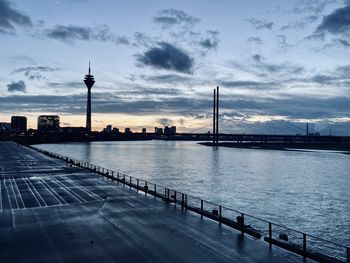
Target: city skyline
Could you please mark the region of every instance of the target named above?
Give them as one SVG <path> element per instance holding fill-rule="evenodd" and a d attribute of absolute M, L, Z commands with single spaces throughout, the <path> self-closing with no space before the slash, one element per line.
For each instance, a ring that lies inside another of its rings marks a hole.
<path fill-rule="evenodd" d="M 0 0 L 0 8 L 4 19 L 0 21 L 0 36 L 3 47 L 0 51 L 0 56 L 3 62 L 0 66 L 0 122 L 6 122 L 14 115 L 24 115 L 28 117 L 28 126 L 35 129 L 37 116 L 45 114 L 56 114 L 61 116 L 62 126 L 85 126 L 86 116 L 86 88 L 81 78 L 86 72 L 86 64 L 90 59 L 93 63 L 93 72 L 98 81 L 92 91 L 92 130 L 101 130 L 109 124 L 121 128 L 130 127 L 134 129 L 151 128 L 162 125 L 174 125 L 184 132 L 198 129 L 201 133 L 211 129 L 212 89 L 219 85 L 222 93 L 220 109 L 222 132 L 256 131 L 265 132 L 271 128 L 296 133 L 305 127 L 306 122 L 311 122 L 310 129 L 326 132 L 331 128 L 336 135 L 350 135 L 350 66 L 347 60 L 350 46 L 350 22 L 345 14 L 349 13 L 350 1 L 315 0 L 309 1 L 247 1 L 243 2 L 220 0 L 192 1 L 153 1 L 145 3 L 141 1 L 124 2 L 120 1 L 69 0 L 53 1 L 10 1 Z M 102 12 L 104 16 L 93 16 Z"/>

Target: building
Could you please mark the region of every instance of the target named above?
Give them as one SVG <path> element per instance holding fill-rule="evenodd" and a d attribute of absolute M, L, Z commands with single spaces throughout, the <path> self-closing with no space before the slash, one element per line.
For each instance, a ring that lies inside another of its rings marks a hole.
<path fill-rule="evenodd" d="M 147 133 L 147 129 L 146 128 L 142 128 L 142 132 L 143 134 Z"/>
<path fill-rule="evenodd" d="M 9 133 L 11 128 L 11 123 L 1 122 L 0 123 L 0 133 Z"/>
<path fill-rule="evenodd" d="M 110 134 L 112 133 L 112 125 L 107 125 L 106 128 L 103 129 L 103 133 Z"/>
<path fill-rule="evenodd" d="M 161 128 L 155 127 L 155 134 L 163 134 L 163 129 Z"/>
<path fill-rule="evenodd" d="M 165 126 L 164 130 L 164 134 L 167 135 L 175 135 L 176 133 L 176 126 L 170 126 L 172 127 L 166 126 Z"/>
<path fill-rule="evenodd" d="M 25 133 L 27 130 L 27 118 L 23 116 L 12 116 L 11 119 L 11 131 L 18 133 Z"/>
<path fill-rule="evenodd" d="M 47 133 L 58 132 L 60 127 L 60 117 L 56 115 L 42 115 L 38 117 L 37 129 L 39 133 Z"/>
<path fill-rule="evenodd" d="M 131 134 L 132 132 L 130 128 L 125 128 L 125 134 Z"/>

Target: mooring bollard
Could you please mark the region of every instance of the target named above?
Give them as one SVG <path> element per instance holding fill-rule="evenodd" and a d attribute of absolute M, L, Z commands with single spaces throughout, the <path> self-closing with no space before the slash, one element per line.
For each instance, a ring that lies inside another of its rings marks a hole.
<path fill-rule="evenodd" d="M 272 243 L 272 224 L 273 223 L 269 222 L 269 245 L 271 249 Z"/>
<path fill-rule="evenodd" d="M 307 234 L 303 233 L 303 256 L 306 257 L 307 245 L 306 235 Z"/>

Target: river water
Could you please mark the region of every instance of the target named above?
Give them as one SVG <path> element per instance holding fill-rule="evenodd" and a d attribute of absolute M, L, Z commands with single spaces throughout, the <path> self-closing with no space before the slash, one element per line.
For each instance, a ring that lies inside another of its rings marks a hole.
<path fill-rule="evenodd" d="M 206 147 L 193 142 L 171 141 L 134 141 L 130 142 L 107 142 L 44 144 L 37 147 L 86 161 L 136 177 L 143 179 L 199 197 L 246 213 L 345 245 L 350 246 L 350 155 L 323 151 L 309 152 L 284 151 Z"/>

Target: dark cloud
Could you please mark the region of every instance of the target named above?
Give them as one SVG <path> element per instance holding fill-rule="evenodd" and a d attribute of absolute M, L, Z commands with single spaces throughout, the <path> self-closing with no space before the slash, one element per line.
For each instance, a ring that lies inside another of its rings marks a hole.
<path fill-rule="evenodd" d="M 334 10 L 331 14 L 327 15 L 323 18 L 323 20 L 319 26 L 317 28 L 316 32 L 328 32 L 334 34 L 345 34 L 343 33 L 349 34 L 350 32 L 350 5 L 348 2 L 348 5 L 344 7 Z"/>
<path fill-rule="evenodd" d="M 163 126 L 172 126 L 174 123 L 171 119 L 167 118 L 159 118 L 158 120 L 157 118 L 157 123 L 158 123 Z"/>
<path fill-rule="evenodd" d="M 26 86 L 24 81 L 21 80 L 17 82 L 11 82 L 11 83 L 7 85 L 8 92 L 26 92 Z"/>
<path fill-rule="evenodd" d="M 337 40 L 339 44 L 340 43 L 342 46 L 346 47 L 350 47 L 350 41 L 348 41 L 343 39 L 339 39 Z"/>
<path fill-rule="evenodd" d="M 0 0 L 0 34 L 14 34 L 15 29 L 14 25 L 23 26 L 32 26 L 32 23 L 30 17 L 13 8 L 13 4 L 6 0 Z"/>
<path fill-rule="evenodd" d="M 262 57 L 258 57 L 254 55 L 253 58 L 254 63 L 250 64 L 244 64 L 235 62 L 231 62 L 233 68 L 237 69 L 244 72 L 248 72 L 256 76 L 263 78 L 276 79 L 280 81 L 291 78 L 295 76 L 299 76 L 305 72 L 305 68 L 299 65 L 289 62 L 279 63 L 273 63 L 269 62 L 266 58 Z"/>
<path fill-rule="evenodd" d="M 263 29 L 269 29 L 271 30 L 274 24 L 273 22 L 269 22 L 265 20 L 261 20 L 254 18 L 250 18 L 246 20 L 254 27 L 254 28 L 258 30 Z"/>
<path fill-rule="evenodd" d="M 266 59 L 262 56 L 258 54 L 256 54 L 252 56 L 253 60 L 255 60 L 257 62 L 262 62 L 260 61 L 264 60 Z"/>
<path fill-rule="evenodd" d="M 52 72 L 62 70 L 59 68 L 54 68 L 46 66 L 31 66 L 27 67 L 22 67 L 15 70 L 11 73 L 21 73 L 23 72 L 25 76 L 32 80 L 35 79 L 40 80 L 46 78 L 40 73 L 45 72 Z"/>
<path fill-rule="evenodd" d="M 171 44 L 165 42 L 161 42 L 155 47 L 151 48 L 141 55 L 137 55 L 137 60 L 141 65 L 150 66 L 159 69 L 171 70 L 183 73 L 191 74 L 193 67 L 193 59 L 183 50 L 178 48 Z"/>
<path fill-rule="evenodd" d="M 160 10 L 153 19 L 154 22 L 161 25 L 161 26 L 165 28 L 177 25 L 186 26 L 184 27 L 192 26 L 198 22 L 199 22 L 199 19 L 193 16 L 189 15 L 183 11 L 170 8 L 172 9 L 168 9 Z"/>
<path fill-rule="evenodd" d="M 260 44 L 264 43 L 263 42 L 261 38 L 259 37 L 252 37 L 254 36 L 250 37 L 246 40 L 250 43 Z"/>
<path fill-rule="evenodd" d="M 206 49 L 216 49 L 218 47 L 219 41 L 220 41 L 218 36 L 219 34 L 219 32 L 217 31 L 208 30 L 207 33 L 208 36 L 200 41 L 199 42 L 200 46 Z"/>
<path fill-rule="evenodd" d="M 57 25 L 52 28 L 44 30 L 44 36 L 48 38 L 68 43 L 73 43 L 78 40 L 83 41 L 95 41 L 108 42 L 112 42 L 116 44 L 120 44 L 129 45 L 130 43 L 129 39 L 124 36 L 119 36 L 113 33 L 107 25 L 100 25 L 93 28 L 89 27 L 85 27 L 72 25 Z"/>

